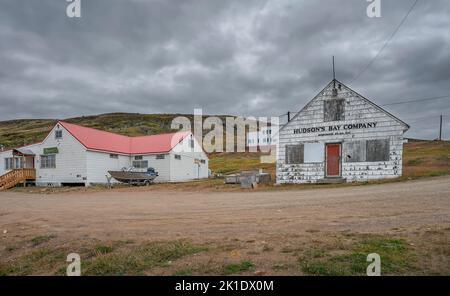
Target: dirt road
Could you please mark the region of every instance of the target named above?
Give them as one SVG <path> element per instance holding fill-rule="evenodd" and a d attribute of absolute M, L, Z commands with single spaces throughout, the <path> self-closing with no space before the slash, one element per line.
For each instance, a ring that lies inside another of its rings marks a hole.
<path fill-rule="evenodd" d="M 89 193 L 45 194 L 31 194 L 12 192 L 0 192 L 0 230 L 8 230 L 9 235 L 24 236 L 53 233 L 61 238 L 92 237 L 111 239 L 129 239 L 142 240 L 187 238 L 204 241 L 222 238 L 255 238 L 285 233 L 298 234 L 304 232 L 321 231 L 388 232 L 392 229 L 413 228 L 429 225 L 450 226 L 450 176 L 408 182 L 340 188 L 290 191 L 214 193 L 189 193 L 156 191 L 146 192 L 141 190 L 134 192 L 106 191 Z"/>

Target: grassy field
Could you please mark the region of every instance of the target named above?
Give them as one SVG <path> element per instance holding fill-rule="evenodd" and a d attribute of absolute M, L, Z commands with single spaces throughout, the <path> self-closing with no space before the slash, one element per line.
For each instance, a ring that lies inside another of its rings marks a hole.
<path fill-rule="evenodd" d="M 104 241 L 86 238 L 64 243 L 55 236 L 18 241 L 13 245 L 8 245 L 0 249 L 2 260 L 0 266 L 0 275 L 65 275 L 67 266 L 66 255 L 76 251 L 82 258 L 81 270 L 83 275 L 260 275 L 269 274 L 314 275 L 326 276 L 333 275 L 366 275 L 367 255 L 376 251 L 382 258 L 382 275 L 450 275 L 449 263 L 450 253 L 450 245 L 448 240 L 450 229 L 427 229 L 418 230 L 414 236 L 407 233 L 396 235 L 365 234 L 344 232 L 334 233 L 321 233 L 317 230 L 302 237 L 291 237 L 288 242 L 278 239 L 278 243 L 271 240 L 262 242 L 232 238 L 220 242 L 198 243 L 187 240 L 165 241 L 145 241 L 137 242 L 132 240 Z"/>

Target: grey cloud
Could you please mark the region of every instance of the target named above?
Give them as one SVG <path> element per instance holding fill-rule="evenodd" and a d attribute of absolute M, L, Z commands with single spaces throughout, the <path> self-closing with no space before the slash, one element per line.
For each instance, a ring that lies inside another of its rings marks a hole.
<path fill-rule="evenodd" d="M 450 8 L 446 0 L 421 1 L 381 55 L 361 77 L 352 81 L 377 52 L 409 9 L 413 0 L 382 0 L 382 18 L 370 20 L 365 13 L 368 2 L 364 0 L 333 0 L 299 1 L 295 0 L 239 1 L 190 0 L 186 1 L 140 0 L 118 1 L 82 0 L 82 19 L 70 19 L 65 16 L 66 0 L 4 0 L 0 5 L 0 120 L 19 118 L 59 118 L 109 112 L 193 112 L 194 107 L 202 107 L 207 114 L 236 114 L 256 116 L 271 116 L 301 109 L 331 78 L 331 55 L 337 56 L 337 78 L 379 105 L 406 99 L 450 95 Z M 437 114 L 450 114 L 450 100 L 444 99 L 420 104 L 402 105 L 385 107 L 391 112 L 411 123 L 410 137 L 436 138 Z M 446 138 L 450 137 L 450 124 L 446 124 Z"/>

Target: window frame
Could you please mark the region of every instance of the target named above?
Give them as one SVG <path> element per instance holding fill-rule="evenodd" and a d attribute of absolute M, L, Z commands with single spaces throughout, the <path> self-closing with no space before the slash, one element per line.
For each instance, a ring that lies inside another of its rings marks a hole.
<path fill-rule="evenodd" d="M 134 160 L 132 163 L 133 168 L 138 169 L 145 169 L 149 167 L 148 162 L 148 160 Z M 139 165 L 135 165 L 138 163 L 139 163 Z"/>
<path fill-rule="evenodd" d="M 55 139 L 62 139 L 63 137 L 63 131 L 61 130 L 55 130 Z"/>
<path fill-rule="evenodd" d="M 55 169 L 56 167 L 56 154 L 50 154 L 46 155 L 40 155 L 40 169 Z M 50 161 L 51 157 L 53 160 L 54 161 Z"/>

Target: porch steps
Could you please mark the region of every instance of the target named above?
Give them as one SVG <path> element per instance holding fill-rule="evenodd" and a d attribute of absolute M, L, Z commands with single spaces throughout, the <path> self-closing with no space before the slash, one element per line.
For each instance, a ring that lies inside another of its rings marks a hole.
<path fill-rule="evenodd" d="M 324 179 L 319 179 L 317 182 L 317 184 L 337 184 L 346 183 L 346 179 L 342 178 L 322 178 Z"/>
<path fill-rule="evenodd" d="M 1 176 L 0 177 L 0 190 L 6 190 L 12 188 L 21 183 L 25 182 L 29 180 L 35 180 L 36 178 L 36 173 L 35 169 L 15 169 Z"/>

